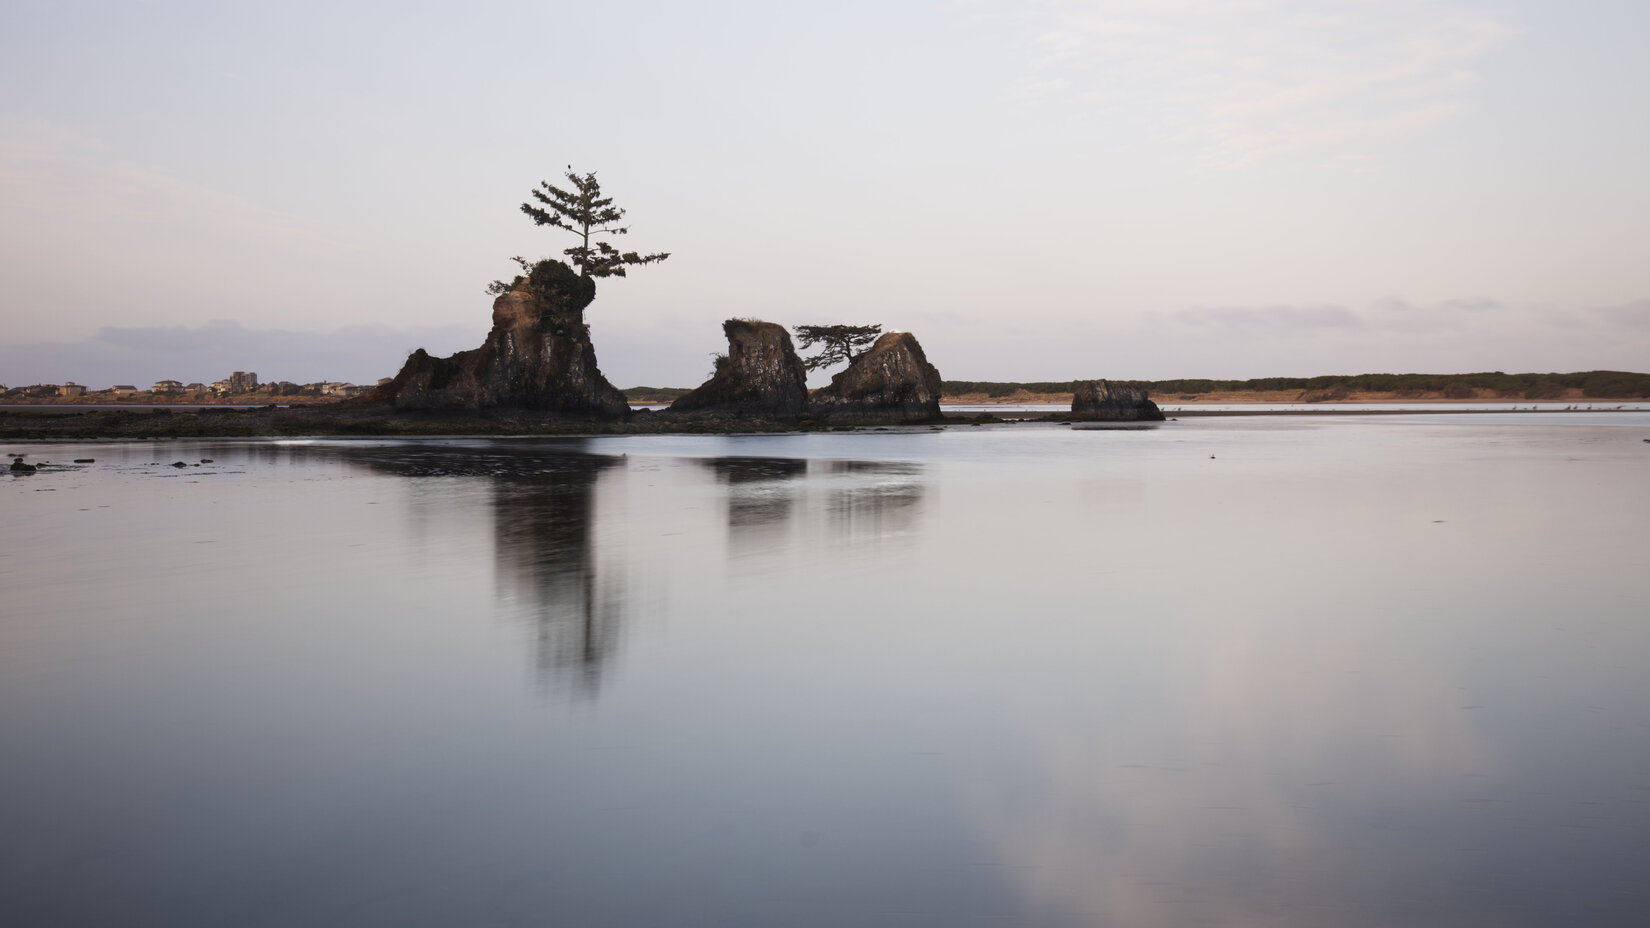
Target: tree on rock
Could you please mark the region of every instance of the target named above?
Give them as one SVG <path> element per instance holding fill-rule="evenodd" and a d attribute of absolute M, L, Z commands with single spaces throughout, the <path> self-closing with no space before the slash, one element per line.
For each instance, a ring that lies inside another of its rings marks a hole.
<path fill-rule="evenodd" d="M 602 196 L 602 190 L 594 173 L 578 174 L 570 170 L 564 174 L 573 187 L 569 191 L 544 182 L 530 193 L 543 207 L 524 202 L 520 209 L 539 225 L 549 225 L 572 232 L 579 237 L 581 243 L 563 252 L 583 277 L 626 276 L 626 267 L 660 262 L 669 257 L 669 253 L 642 255 L 636 252 L 621 252 L 605 241 L 594 240 L 598 236 L 627 235 L 629 228 L 618 225 L 626 210 L 614 206 L 612 198 Z"/>
<path fill-rule="evenodd" d="M 800 348 L 805 350 L 816 344 L 822 346 L 819 353 L 803 360 L 809 371 L 845 362 L 851 362 L 875 341 L 881 332 L 881 324 L 860 326 L 844 325 L 800 325 L 794 327 Z"/>

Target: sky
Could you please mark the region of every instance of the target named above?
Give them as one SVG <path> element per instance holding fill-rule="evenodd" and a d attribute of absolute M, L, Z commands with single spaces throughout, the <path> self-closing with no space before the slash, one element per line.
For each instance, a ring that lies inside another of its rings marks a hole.
<path fill-rule="evenodd" d="M 591 170 L 628 215 L 627 247 L 672 258 L 602 283 L 588 316 L 602 369 L 617 386 L 694 386 L 707 377 L 730 316 L 794 324 L 873 324 L 914 332 L 947 380 L 1238 378 L 1379 372 L 1650 370 L 1650 5 L 1638 0 L 1009 0 L 647 3 L 15 2 L 0 7 L 0 383 L 210 381 L 246 369 L 266 380 L 370 382 L 393 374 L 413 347 L 442 355 L 480 345 L 491 322 L 486 283 L 514 272 L 509 256 L 554 257 L 573 242 L 519 213 L 536 183 Z"/>

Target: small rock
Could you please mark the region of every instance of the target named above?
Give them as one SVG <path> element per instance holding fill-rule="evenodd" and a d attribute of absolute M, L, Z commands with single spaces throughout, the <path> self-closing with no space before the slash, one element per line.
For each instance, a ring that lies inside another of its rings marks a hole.
<path fill-rule="evenodd" d="M 90 458 L 85 458 L 81 459 L 74 459 L 74 463 L 81 464 L 85 464 L 94 463 L 96 459 Z"/>
<path fill-rule="evenodd" d="M 1103 379 L 1079 382 L 1073 396 L 1071 411 L 1074 419 L 1093 421 L 1162 421 L 1165 417 L 1157 405 L 1150 400 L 1145 388 L 1112 383 Z"/>
<path fill-rule="evenodd" d="M 20 457 L 14 460 L 10 466 L 10 471 L 15 474 L 30 474 L 35 473 L 37 469 L 35 466 L 24 463 Z"/>
<path fill-rule="evenodd" d="M 188 466 L 185 462 L 180 461 L 176 461 L 169 465 L 175 468 L 184 468 Z"/>
<path fill-rule="evenodd" d="M 200 459 L 200 463 L 204 464 L 213 463 L 213 459 Z"/>

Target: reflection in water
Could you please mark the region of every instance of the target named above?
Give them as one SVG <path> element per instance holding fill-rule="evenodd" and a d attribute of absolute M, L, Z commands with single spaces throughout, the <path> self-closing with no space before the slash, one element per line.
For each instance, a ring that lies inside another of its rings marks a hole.
<path fill-rule="evenodd" d="M 1051 924 L 1169 926 L 1200 924 L 1307 926 L 1447 925 L 1468 923 L 1459 910 L 1426 917 L 1374 897 L 1373 875 L 1414 886 L 1436 884 L 1492 898 L 1493 882 L 1456 859 L 1442 872 L 1435 856 L 1395 852 L 1379 838 L 1382 830 L 1423 830 L 1465 845 L 1481 839 L 1468 828 L 1451 829 L 1451 798 L 1494 766 L 1493 751 L 1465 713 L 1442 711 L 1461 702 L 1446 669 L 1422 659 L 1407 662 L 1399 688 L 1314 683 L 1308 700 L 1291 677 L 1326 663 L 1322 648 L 1304 644 L 1312 630 L 1283 622 L 1261 647 L 1235 628 L 1213 624 L 1177 647 L 1178 658 L 1157 661 L 1153 682 L 1134 690 L 1128 703 L 1091 706 L 1082 725 L 1050 726 L 1028 717 L 1021 759 L 1033 786 L 980 792 L 968 802 L 991 848 L 1029 905 Z M 1378 806 L 1361 821 L 1345 817 L 1347 804 L 1373 800 Z M 1323 678 L 1357 678 L 1358 666 L 1335 666 Z M 1175 704 L 1178 712 L 1140 712 L 1141 706 Z"/>
<path fill-rule="evenodd" d="M 348 456 L 377 470 L 412 477 L 490 477 L 497 592 L 514 601 L 531 623 L 534 633 L 534 666 L 541 684 L 571 686 L 579 695 L 593 696 L 599 687 L 604 664 L 614 655 L 626 612 L 622 565 L 604 573 L 593 535 L 597 517 L 597 487 L 601 474 L 622 464 L 623 458 L 586 453 L 581 443 L 564 443 L 548 449 L 541 446 L 373 447 L 347 450 Z"/>
<path fill-rule="evenodd" d="M 27 925 L 1010 925 L 1508 926 L 1650 924 L 1641 868 L 1650 822 L 1650 629 L 1644 624 L 1645 414 L 1628 428 L 1372 418 L 1320 424 L 1212 417 L 1137 433 L 1038 429 L 878 435 L 658 439 L 111 445 L 37 452 L 97 464 L 0 485 L 0 746 L 0 923 Z M 543 687 L 590 692 L 599 682 L 601 707 L 545 705 Z M 844 460 L 900 454 L 922 465 Z"/>
<path fill-rule="evenodd" d="M 616 462 L 609 458 L 590 457 L 567 461 L 567 467 L 552 474 L 496 479 L 493 500 L 496 562 L 501 590 L 507 583 L 517 602 L 525 605 L 535 628 L 535 666 L 543 683 L 559 679 L 572 684 L 582 696 L 596 693 L 604 663 L 615 651 L 625 611 L 624 591 L 616 575 L 600 576 L 592 531 L 596 508 L 596 484 L 601 473 Z"/>
<path fill-rule="evenodd" d="M 834 536 L 849 543 L 863 543 L 913 531 L 924 489 L 921 466 L 913 463 L 846 460 L 818 461 L 823 471 L 837 479 L 826 505 Z"/>
<path fill-rule="evenodd" d="M 774 534 L 770 530 L 782 530 L 792 517 L 797 495 L 791 481 L 806 474 L 809 466 L 806 461 L 792 458 L 723 457 L 700 460 L 728 487 L 728 524 L 735 540 L 755 540 L 750 537 Z"/>
<path fill-rule="evenodd" d="M 816 460 L 739 456 L 696 459 L 726 487 L 729 559 L 739 562 L 792 549 L 800 513 L 806 540 L 819 540 L 846 546 L 877 544 L 909 532 L 915 527 L 924 490 L 922 465 L 908 462 L 824 459 Z"/>

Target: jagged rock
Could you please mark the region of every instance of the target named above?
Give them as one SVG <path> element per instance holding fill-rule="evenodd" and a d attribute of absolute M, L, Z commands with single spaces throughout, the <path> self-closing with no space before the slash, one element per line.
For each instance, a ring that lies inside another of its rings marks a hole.
<path fill-rule="evenodd" d="M 37 472 L 36 466 L 25 463 L 20 456 L 13 460 L 9 469 L 13 474 L 29 474 Z"/>
<path fill-rule="evenodd" d="M 886 421 L 924 421 L 940 419 L 941 377 L 936 368 L 928 362 L 921 346 L 910 332 L 891 332 L 884 334 L 867 350 L 852 361 L 847 369 L 835 375 L 829 385 L 813 392 L 810 398 L 810 410 L 825 418 L 845 418 Z"/>
<path fill-rule="evenodd" d="M 716 370 L 710 379 L 693 391 L 677 399 L 668 409 L 672 414 L 685 412 L 773 416 L 798 416 L 807 406 L 806 368 L 794 349 L 789 335 L 784 327 L 765 321 L 730 319 L 722 326 L 730 344 L 726 356 L 718 359 Z"/>
<path fill-rule="evenodd" d="M 1150 400 L 1145 388 L 1113 384 L 1103 379 L 1081 382 L 1077 385 L 1072 404 L 1072 419 L 1084 421 L 1162 421 L 1165 417 L 1155 403 Z"/>
<path fill-rule="evenodd" d="M 528 277 L 519 278 L 514 289 L 497 297 L 493 306 L 493 326 L 482 346 L 444 358 L 433 357 L 420 348 L 411 355 L 394 379 L 345 404 L 353 406 L 389 405 L 399 409 L 441 409 L 505 407 L 542 410 L 583 417 L 622 418 L 630 411 L 624 396 L 600 372 L 582 312 L 595 297 L 594 280 L 579 275 L 563 262 L 548 259 L 537 264 Z"/>

